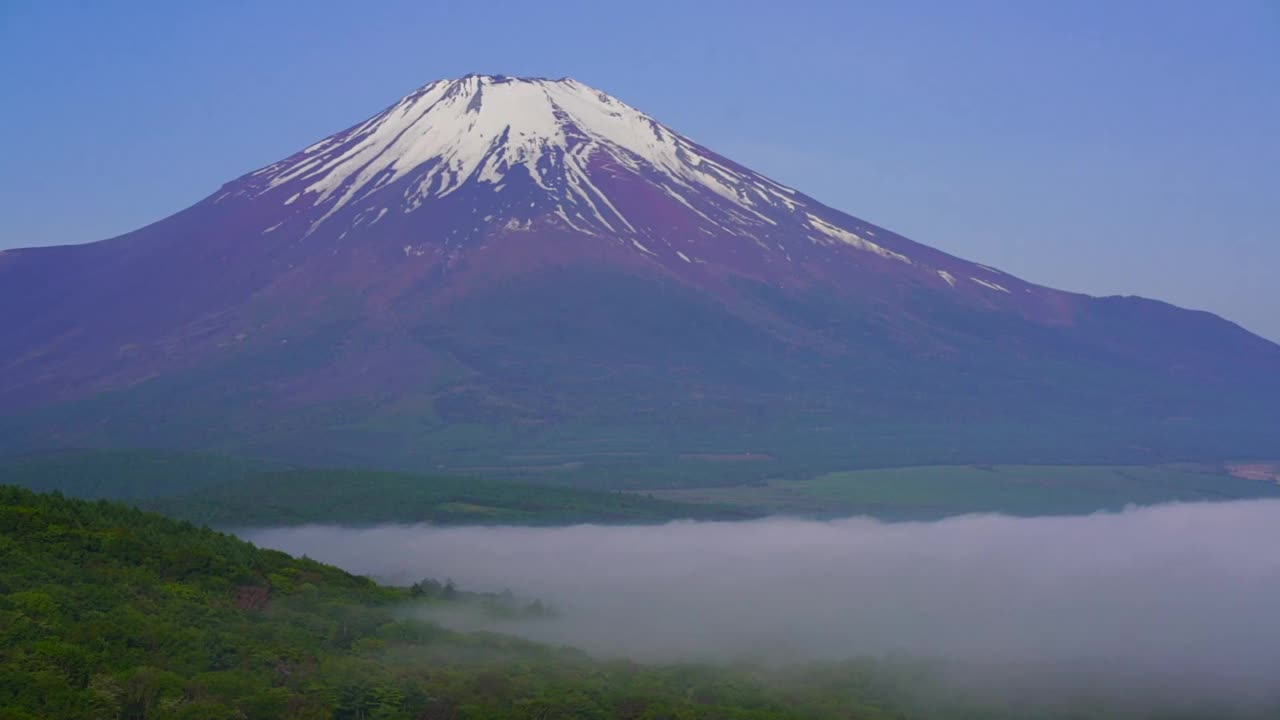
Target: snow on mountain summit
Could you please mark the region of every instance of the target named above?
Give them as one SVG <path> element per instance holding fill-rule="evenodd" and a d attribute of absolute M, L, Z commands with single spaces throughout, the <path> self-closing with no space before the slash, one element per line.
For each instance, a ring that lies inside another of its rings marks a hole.
<path fill-rule="evenodd" d="M 403 196 L 407 211 L 420 206 L 426 199 L 447 197 L 470 180 L 500 189 L 508 174 L 519 167 L 542 190 L 562 192 L 587 224 L 613 232 L 637 230 L 593 181 L 590 165 L 609 161 L 629 171 L 657 174 L 671 193 L 710 192 L 738 205 L 757 222 L 771 222 L 755 208 L 761 203 L 794 206 L 793 191 L 758 175 L 719 162 L 700 146 L 662 126 L 649 116 L 615 98 L 572 79 L 550 80 L 471 75 L 430 83 L 364 123 L 319 142 L 295 156 L 254 173 L 267 181 L 262 193 L 296 181 L 304 184 L 291 199 L 323 207 L 325 219 L 350 203 L 403 179 L 413 179 Z"/>
<path fill-rule="evenodd" d="M 955 289 L 960 277 L 969 291 L 1009 293 L 998 273 L 964 262 L 837 211 L 707 149 L 620 100 L 574 79 L 516 78 L 498 75 L 472 75 L 425 85 L 369 119 L 232 183 L 214 203 L 232 195 L 253 203 L 267 233 L 276 238 L 304 238 L 320 233 L 338 240 L 370 232 L 387 235 L 408 255 L 461 258 L 501 233 L 564 232 L 589 237 L 676 267 L 705 264 L 764 277 L 780 266 L 818 268 L 849 262 L 908 272 L 930 285 Z"/>
<path fill-rule="evenodd" d="M 1246 456 L 1274 446 L 1280 348 L 1214 317 L 1136 298 L 1095 299 L 1040 286 L 910 240 L 779 184 L 669 129 L 645 113 L 577 81 L 470 76 L 426 84 L 372 117 L 260 170 L 235 178 L 201 201 L 133 232 L 87 245 L 9 250 L 0 255 L 0 306 L 33 309 L 9 314 L 0 342 L 0 428 L 0 443 L 21 451 L 46 443 L 237 447 L 293 459 L 322 452 L 337 465 L 361 458 L 410 467 L 482 468 L 495 459 L 567 453 L 588 459 L 619 454 L 671 459 L 673 449 L 716 452 L 736 436 L 749 445 L 781 433 L 776 457 L 811 467 L 813 453 L 828 447 L 832 467 L 866 456 L 875 438 L 921 438 L 940 460 L 955 461 L 956 439 L 992 438 L 975 462 L 1023 437 L 1031 450 L 1079 460 L 1091 442 L 1101 458 L 1179 457 L 1203 438 L 1204 453 L 1225 453 L 1221 437 L 1252 438 L 1232 452 Z M 1175 426 L 1177 439 L 1153 449 L 1150 438 Z M 848 169 L 851 159 L 832 157 L 833 170 Z M 896 440 L 882 458 L 901 457 Z M 1233 411 L 1240 424 L 1220 424 Z"/>

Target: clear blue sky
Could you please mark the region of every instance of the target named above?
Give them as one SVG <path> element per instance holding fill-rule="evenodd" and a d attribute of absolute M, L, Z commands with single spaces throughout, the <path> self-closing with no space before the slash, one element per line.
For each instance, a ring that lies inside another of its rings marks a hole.
<path fill-rule="evenodd" d="M 637 106 L 682 133 L 845 211 L 953 253 L 1050 285 L 1097 294 L 1141 294 L 1214 311 L 1276 340 L 1280 336 L 1280 1 L 1177 2 L 749 2 L 454 2 L 190 1 L 89 3 L 66 0 L 0 0 L 0 130 L 6 142 L 0 172 L 0 248 L 90 241 L 125 232 L 186 207 L 230 180 L 362 119 L 430 80 L 473 72 L 575 77 Z"/>

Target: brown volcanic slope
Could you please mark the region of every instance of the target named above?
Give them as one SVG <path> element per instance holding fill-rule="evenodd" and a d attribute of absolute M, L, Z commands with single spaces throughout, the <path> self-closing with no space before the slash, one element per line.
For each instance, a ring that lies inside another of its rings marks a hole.
<path fill-rule="evenodd" d="M 0 252 L 0 306 L 6 309 L 0 348 L 0 448 L 112 444 L 212 448 L 313 460 L 428 466 L 476 463 L 531 449 L 569 453 L 766 453 L 793 465 L 961 460 L 1054 460 L 1225 455 L 1275 451 L 1280 348 L 1218 317 L 1136 297 L 1093 298 L 1038 286 L 924 246 L 830 208 L 716 154 L 623 103 L 577 82 L 472 76 L 426 85 L 367 121 L 232 182 L 194 206 L 131 234 L 87 245 Z"/>

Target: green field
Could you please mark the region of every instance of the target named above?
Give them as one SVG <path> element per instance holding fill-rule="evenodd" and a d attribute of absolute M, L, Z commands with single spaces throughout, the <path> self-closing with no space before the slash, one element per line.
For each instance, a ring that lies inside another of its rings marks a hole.
<path fill-rule="evenodd" d="M 601 491 L 472 477 L 412 474 L 370 470 L 315 470 L 216 455 L 142 451 L 73 451 L 20 456 L 0 461 L 0 483 L 86 498 L 121 500 L 183 520 L 224 527 L 337 523 L 359 525 L 389 523 L 557 525 L 579 523 L 655 523 L 678 519 L 743 519 L 752 515 L 735 509 L 705 504 L 689 504 L 618 491 Z"/>
<path fill-rule="evenodd" d="M 728 505 L 754 513 L 817 516 L 865 514 L 888 519 L 926 519 L 966 513 L 991 512 L 1028 516 L 1089 513 L 1104 510 L 1119 510 L 1128 505 L 1146 505 L 1178 501 L 1210 501 L 1280 496 L 1280 484 L 1232 477 L 1219 465 L 1172 464 L 1155 466 L 1042 466 L 1028 465 L 912 467 L 830 473 L 806 480 L 775 480 L 739 486 L 653 491 L 654 496 L 676 501 Z"/>
<path fill-rule="evenodd" d="M 581 523 L 655 523 L 678 519 L 743 519 L 752 515 L 735 509 L 708 504 L 692 504 L 615 491 L 597 491 L 470 478 L 430 476 L 362 470 L 293 470 L 258 474 L 246 478 L 207 486 L 182 495 L 137 501 L 139 505 L 183 520 L 223 527 L 336 523 L 352 525 L 387 523 L 558 525 Z"/>
<path fill-rule="evenodd" d="M 330 523 L 361 525 L 388 523 L 557 525 L 579 523 L 659 523 L 677 519 L 736 520 L 775 514 L 822 517 L 862 514 L 888 519 L 928 519 L 973 512 L 995 512 L 1025 516 L 1075 514 L 1170 502 L 1280 497 L 1280 483 L 1232 476 L 1222 464 L 1106 465 L 944 465 L 848 471 L 800 476 L 769 474 L 770 459 L 756 455 L 712 454 L 680 456 L 680 463 L 740 469 L 740 484 L 724 484 L 723 476 L 707 487 L 688 487 L 706 476 L 681 473 L 677 464 L 655 464 L 653 484 L 647 487 L 630 480 L 618 489 L 607 474 L 593 477 L 588 469 L 576 469 L 573 484 L 553 472 L 540 475 L 533 481 L 474 476 L 402 473 L 359 469 L 322 470 L 218 455 L 128 450 L 83 450 L 0 458 L 0 482 L 78 497 L 116 499 L 192 522 L 228 527 Z M 626 456 L 625 461 L 639 469 L 645 458 Z M 527 458 L 548 463 L 547 456 Z"/>

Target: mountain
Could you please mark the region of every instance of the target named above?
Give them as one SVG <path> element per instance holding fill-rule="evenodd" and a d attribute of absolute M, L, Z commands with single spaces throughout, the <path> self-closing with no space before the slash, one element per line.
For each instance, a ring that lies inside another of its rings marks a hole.
<path fill-rule="evenodd" d="M 0 252 L 0 307 L 8 308 L 0 349 L 0 448 L 118 445 L 233 451 L 272 457 L 413 467 L 542 469 L 621 458 L 768 457 L 788 467 L 954 461 L 1069 461 L 1274 454 L 1280 410 L 1280 347 L 1215 316 L 1136 297 L 1097 298 L 1046 288 L 923 245 L 831 208 L 711 151 L 622 102 L 576 81 L 474 75 L 427 84 L 371 118 L 232 182 L 190 208 L 127 235 L 86 245 Z M 724 472 L 740 473 L 750 462 L 714 463 Z"/>

